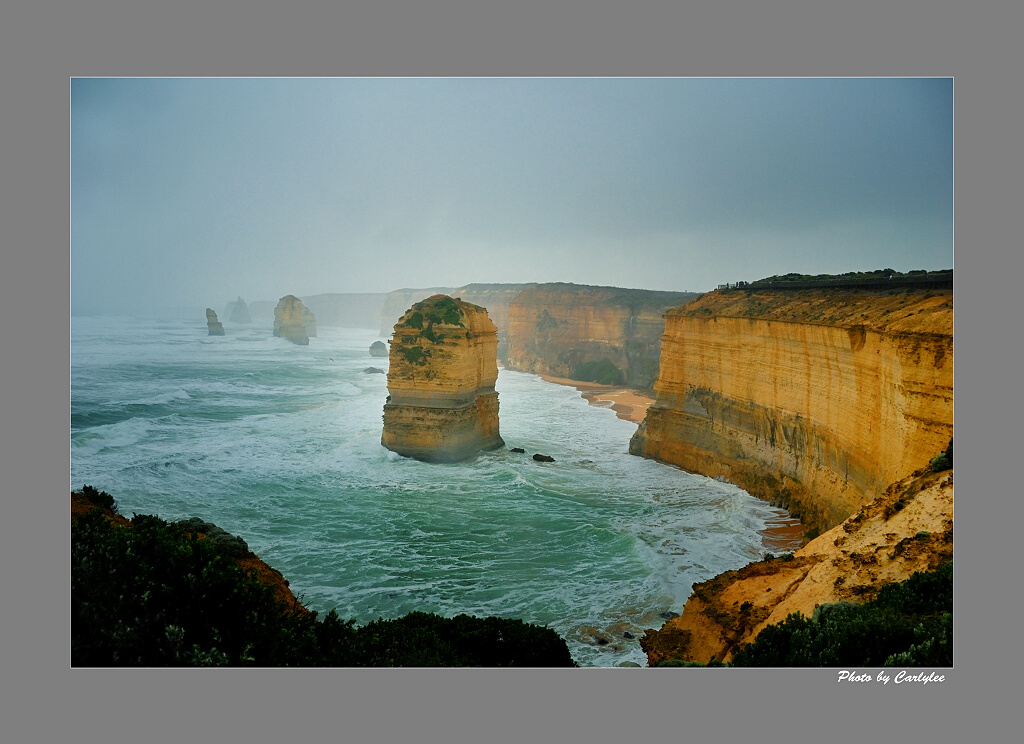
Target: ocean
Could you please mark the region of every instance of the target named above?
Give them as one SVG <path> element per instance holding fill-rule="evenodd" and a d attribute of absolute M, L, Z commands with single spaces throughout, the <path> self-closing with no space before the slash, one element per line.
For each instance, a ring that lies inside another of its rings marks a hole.
<path fill-rule="evenodd" d="M 627 454 L 636 425 L 584 400 L 576 389 L 544 381 L 536 375 L 501 369 L 498 378 L 501 434 L 507 447 L 459 464 L 427 464 L 396 455 L 380 445 L 387 376 L 366 368 L 387 369 L 388 360 L 369 356 L 368 346 L 381 338 L 377 330 L 322 327 L 306 348 L 272 336 L 270 328 L 224 323 L 226 336 L 209 336 L 202 316 L 195 320 L 106 317 L 71 317 L 71 402 L 70 487 L 77 490 L 86 483 L 114 495 L 121 514 L 155 514 L 168 521 L 197 516 L 244 538 L 254 552 L 284 575 L 303 604 L 323 615 L 332 608 L 361 624 L 418 610 L 445 615 L 496 615 L 548 626 L 561 635 L 580 666 L 609 667 L 628 662 L 647 665 L 638 638 L 682 608 L 693 584 L 799 544 L 777 543 L 764 531 L 789 521 L 786 514 L 735 486 Z M 554 463 L 534 462 L 532 453 L 551 455 Z"/>

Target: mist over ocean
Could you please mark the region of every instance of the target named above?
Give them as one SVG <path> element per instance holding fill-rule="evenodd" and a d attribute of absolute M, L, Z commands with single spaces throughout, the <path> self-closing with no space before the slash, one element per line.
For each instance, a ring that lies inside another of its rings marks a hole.
<path fill-rule="evenodd" d="M 575 389 L 548 383 L 533 374 L 499 371 L 500 431 L 508 447 L 455 465 L 427 464 L 397 456 L 380 445 L 387 376 L 363 372 L 367 367 L 387 368 L 387 360 L 369 356 L 368 345 L 380 338 L 376 330 L 322 327 L 306 348 L 272 336 L 269 327 L 225 324 L 226 336 L 208 337 L 204 317 L 193 320 L 78 317 L 71 318 L 71 488 L 93 485 L 114 495 L 122 514 L 155 514 L 170 521 L 197 515 L 243 537 L 255 553 L 284 574 L 305 605 L 324 614 L 332 608 L 361 624 L 418 610 L 443 614 L 497 615 L 550 626 L 566 639 L 575 660 L 582 666 L 614 666 L 624 661 L 647 664 L 638 642 L 644 628 L 660 627 L 665 612 L 680 612 L 693 584 L 762 557 L 768 547 L 762 531 L 786 515 L 733 486 L 627 454 L 628 441 L 636 427 L 605 408 L 589 405 Z M 594 629 L 613 639 L 604 646 L 592 642 Z M 532 461 L 535 451 L 554 456 L 554 464 Z"/>

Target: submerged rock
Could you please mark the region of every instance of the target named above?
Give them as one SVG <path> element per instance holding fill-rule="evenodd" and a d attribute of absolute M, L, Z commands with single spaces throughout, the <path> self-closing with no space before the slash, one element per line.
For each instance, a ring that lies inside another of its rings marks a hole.
<path fill-rule="evenodd" d="M 497 342 L 496 329 L 484 308 L 443 295 L 435 295 L 412 306 L 394 327 L 388 376 L 389 398 L 384 407 L 381 445 L 402 455 L 433 462 L 452 462 L 467 459 L 482 451 L 505 446 L 499 434 L 496 354 Z"/>
<path fill-rule="evenodd" d="M 206 308 L 206 313 L 208 329 L 208 335 L 213 336 L 217 335 L 221 336 L 225 335 L 223 325 L 218 321 L 216 312 L 210 308 Z"/>
<path fill-rule="evenodd" d="M 383 369 L 374 367 L 368 367 L 363 370 L 363 374 L 383 374 L 386 372 Z"/>
<path fill-rule="evenodd" d="M 533 460 L 540 462 L 555 462 L 553 457 L 538 453 L 533 455 Z"/>
<path fill-rule="evenodd" d="M 295 295 L 287 295 L 280 299 L 274 311 L 274 325 L 273 336 L 286 338 L 299 345 L 308 345 L 310 335 L 315 336 L 315 316 L 313 320 L 313 335 L 308 332 L 307 325 L 312 314 Z"/>

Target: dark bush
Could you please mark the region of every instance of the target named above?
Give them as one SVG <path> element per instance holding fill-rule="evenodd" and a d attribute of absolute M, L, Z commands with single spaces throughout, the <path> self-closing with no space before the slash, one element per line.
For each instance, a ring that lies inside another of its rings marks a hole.
<path fill-rule="evenodd" d="M 171 525 L 155 516 L 135 515 L 131 527 L 116 527 L 96 509 L 72 523 L 71 564 L 71 653 L 73 666 L 186 666 L 209 665 L 312 666 L 574 666 L 564 641 L 552 630 L 514 620 L 460 616 L 449 619 L 417 612 L 395 620 L 380 620 L 357 629 L 353 620 L 342 621 L 333 609 L 321 622 L 315 613 L 301 614 L 275 599 L 273 590 L 245 572 L 231 558 L 245 542 L 196 517 Z"/>
<path fill-rule="evenodd" d="M 110 494 L 104 491 L 100 491 L 93 487 L 88 485 L 83 485 L 82 494 L 92 503 L 98 506 L 108 508 L 112 513 L 117 514 L 117 506 L 114 497 Z"/>
<path fill-rule="evenodd" d="M 952 561 L 931 572 L 918 572 L 902 583 L 883 586 L 875 600 L 864 604 L 841 602 L 820 607 L 810 619 L 796 612 L 779 624 L 768 626 L 759 633 L 755 641 L 738 652 L 733 659 L 733 666 L 773 666 L 777 667 L 810 666 L 952 666 Z"/>
<path fill-rule="evenodd" d="M 580 365 L 573 370 L 571 374 L 572 379 L 610 385 L 624 384 L 625 376 L 617 366 L 608 359 L 589 362 Z"/>

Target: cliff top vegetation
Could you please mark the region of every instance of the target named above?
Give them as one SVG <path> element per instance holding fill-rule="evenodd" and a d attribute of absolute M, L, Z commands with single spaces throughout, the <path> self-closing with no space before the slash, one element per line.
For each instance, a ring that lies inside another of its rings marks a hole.
<path fill-rule="evenodd" d="M 399 325 L 416 329 L 430 328 L 433 324 L 441 324 L 465 327 L 465 313 L 462 306 L 482 311 L 483 308 L 443 295 L 435 295 L 413 305 L 400 321 Z"/>
<path fill-rule="evenodd" d="M 513 619 L 460 615 L 450 618 L 417 611 L 393 620 L 380 619 L 358 628 L 353 620 L 343 621 L 333 609 L 322 620 L 295 601 L 285 602 L 237 556 L 245 544 L 240 538 L 215 540 L 215 526 L 197 519 L 172 524 L 151 515 L 134 515 L 130 521 L 118 515 L 112 496 L 88 487 L 72 495 L 71 562 L 71 661 L 73 666 L 432 666 L 575 666 L 564 640 L 551 629 Z"/>
<path fill-rule="evenodd" d="M 710 292 L 682 306 L 670 310 L 666 315 L 698 317 L 731 317 L 825 325 L 847 328 L 862 328 L 880 331 L 953 335 L 953 292 L 949 289 L 896 288 L 883 290 L 848 288 L 819 288 L 752 292 Z"/>

